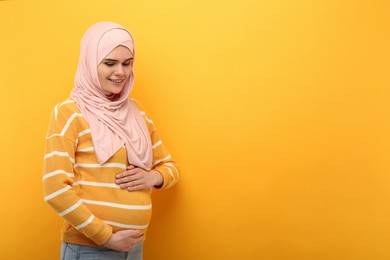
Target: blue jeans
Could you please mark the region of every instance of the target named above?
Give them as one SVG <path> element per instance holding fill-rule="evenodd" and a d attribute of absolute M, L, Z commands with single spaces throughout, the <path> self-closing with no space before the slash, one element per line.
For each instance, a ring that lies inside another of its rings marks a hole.
<path fill-rule="evenodd" d="M 61 246 L 61 260 L 93 260 L 91 259 L 98 260 L 142 260 L 143 245 L 142 243 L 135 245 L 131 251 L 126 253 L 122 252 L 115 251 L 107 248 L 97 248 L 81 245 L 63 242 Z"/>

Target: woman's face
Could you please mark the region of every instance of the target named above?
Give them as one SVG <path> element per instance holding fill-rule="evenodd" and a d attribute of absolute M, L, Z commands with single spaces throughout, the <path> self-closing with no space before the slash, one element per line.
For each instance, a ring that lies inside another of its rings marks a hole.
<path fill-rule="evenodd" d="M 108 94 L 119 94 L 122 90 L 130 75 L 132 70 L 133 62 L 133 55 L 131 51 L 127 48 L 123 46 L 119 45 L 108 54 L 101 62 L 98 66 L 98 75 L 101 87 Z"/>

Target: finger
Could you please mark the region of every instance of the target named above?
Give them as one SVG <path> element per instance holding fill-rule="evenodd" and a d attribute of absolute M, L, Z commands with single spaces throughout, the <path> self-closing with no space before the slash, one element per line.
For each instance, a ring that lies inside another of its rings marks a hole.
<path fill-rule="evenodd" d="M 132 168 L 134 169 L 130 169 L 122 172 L 116 175 L 116 178 L 122 178 L 128 176 L 134 175 L 134 174 L 138 173 L 138 168 Z"/>
<path fill-rule="evenodd" d="M 131 186 L 130 184 L 127 188 L 127 190 L 132 191 L 145 190 L 146 188 L 144 183 L 141 183 L 131 182 Z"/>
<path fill-rule="evenodd" d="M 132 183 L 134 182 L 129 182 L 125 183 L 119 184 L 119 187 L 122 189 L 127 189 L 137 186 Z"/>
<path fill-rule="evenodd" d="M 137 167 L 133 165 L 129 165 L 125 168 L 128 170 L 136 168 Z"/>
<path fill-rule="evenodd" d="M 126 184 L 131 182 L 137 180 L 137 178 L 133 176 L 129 176 L 131 177 L 125 177 L 118 179 L 115 181 L 117 185 L 118 184 Z"/>
<path fill-rule="evenodd" d="M 122 230 L 115 232 L 118 233 L 122 233 L 122 235 L 132 237 L 138 237 L 144 234 L 139 230 L 135 229 L 128 229 L 126 230 Z"/>
<path fill-rule="evenodd" d="M 143 179 L 143 175 L 140 173 L 135 174 L 130 176 L 123 177 L 119 179 L 118 179 L 114 182 L 119 185 L 122 184 L 126 184 L 131 182 L 135 182 L 135 180 L 138 184 L 139 182 L 139 181 Z"/>
<path fill-rule="evenodd" d="M 144 235 L 143 235 L 139 237 L 134 241 L 134 244 L 137 244 L 142 242 L 144 238 Z"/>
<path fill-rule="evenodd" d="M 141 235 L 137 237 L 133 237 L 132 243 L 134 244 L 134 245 L 139 243 L 143 241 L 144 240 L 144 236 L 142 233 Z"/>
<path fill-rule="evenodd" d="M 120 187 L 120 188 L 125 189 L 130 187 L 134 187 L 140 185 L 144 184 L 142 183 L 144 182 L 140 179 L 138 179 L 134 177 L 135 178 L 123 178 L 123 182 L 119 183 L 120 182 L 117 182 Z"/>
<path fill-rule="evenodd" d="M 144 233 L 139 232 L 138 234 L 136 233 L 132 236 L 133 238 L 138 239 L 143 239 L 144 235 Z"/>
<path fill-rule="evenodd" d="M 135 170 L 137 169 L 133 169 L 133 170 L 126 171 L 118 174 L 116 175 L 116 179 L 118 180 L 122 180 L 123 183 L 123 178 L 126 182 L 127 181 L 131 180 L 129 178 L 131 178 L 135 176 L 137 173 L 138 175 L 138 171 Z M 128 178 L 128 179 L 124 179 L 124 178 Z M 136 176 L 135 178 L 137 178 Z"/>
<path fill-rule="evenodd" d="M 129 181 L 131 182 L 124 183 L 119 186 L 122 188 L 130 188 L 138 186 L 140 184 L 136 181 Z"/>

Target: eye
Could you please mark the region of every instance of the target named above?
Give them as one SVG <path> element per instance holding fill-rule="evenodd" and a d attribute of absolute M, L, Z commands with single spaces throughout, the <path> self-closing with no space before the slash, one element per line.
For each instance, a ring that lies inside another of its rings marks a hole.
<path fill-rule="evenodd" d="M 104 62 L 104 64 L 110 67 L 116 64 L 113 62 Z"/>
<path fill-rule="evenodd" d="M 121 64 L 124 66 L 128 66 L 132 65 L 133 60 L 131 59 L 132 60 L 127 60 Z"/>

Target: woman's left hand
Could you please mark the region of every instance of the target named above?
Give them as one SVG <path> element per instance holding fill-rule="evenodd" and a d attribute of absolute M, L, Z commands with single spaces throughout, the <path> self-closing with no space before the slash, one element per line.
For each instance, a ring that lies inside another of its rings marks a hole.
<path fill-rule="evenodd" d="M 125 172 L 120 173 L 116 175 L 116 182 L 120 187 L 122 189 L 126 189 L 130 191 L 147 190 L 155 186 L 160 186 L 163 182 L 163 178 L 161 174 L 157 171 L 153 170 L 147 171 L 141 168 L 132 165 L 128 165 Z"/>

